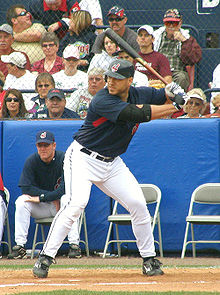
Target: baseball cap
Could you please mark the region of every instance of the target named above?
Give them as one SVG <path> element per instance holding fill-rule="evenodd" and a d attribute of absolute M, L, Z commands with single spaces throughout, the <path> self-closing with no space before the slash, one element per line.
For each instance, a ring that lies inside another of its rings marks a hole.
<path fill-rule="evenodd" d="M 47 95 L 47 99 L 52 99 L 50 98 L 56 97 L 60 99 L 60 100 L 65 99 L 65 97 L 64 93 L 61 89 L 53 88 L 49 90 Z"/>
<path fill-rule="evenodd" d="M 121 79 L 121 80 L 126 78 L 133 77 L 134 75 L 134 67 L 132 63 L 126 60 L 120 59 L 119 59 L 112 62 L 109 67 L 109 70 L 104 73 L 106 75 L 110 77 L 116 78 L 117 79 Z"/>
<path fill-rule="evenodd" d="M 196 93 L 195 94 L 191 94 L 189 95 L 188 93 L 188 100 L 192 98 L 196 98 L 202 100 L 203 102 L 207 102 L 206 101 L 205 97 L 203 97 L 200 95 Z"/>
<path fill-rule="evenodd" d="M 55 142 L 55 138 L 52 132 L 48 131 L 39 131 L 38 133 L 37 131 L 36 138 L 36 144 L 41 143 L 47 143 L 51 144 L 51 143 Z"/>
<path fill-rule="evenodd" d="M 126 15 L 124 9 L 124 8 L 117 6 L 113 6 L 108 12 L 107 16 L 112 15 L 116 15 L 122 18 L 126 17 Z"/>
<path fill-rule="evenodd" d="M 0 26 L 0 31 L 6 32 L 7 33 L 11 35 L 13 35 L 13 30 L 11 26 L 7 24 L 4 24 Z"/>
<path fill-rule="evenodd" d="M 1 58 L 2 62 L 7 63 L 11 63 L 21 68 L 25 68 L 25 66 L 27 62 L 26 57 L 23 53 L 19 52 L 12 52 L 11 54 L 7 55 L 2 55 Z"/>
<path fill-rule="evenodd" d="M 71 44 L 69 45 L 64 49 L 63 54 L 63 58 L 67 59 L 68 58 L 72 57 L 76 59 L 80 59 L 80 54 L 78 49 L 75 45 Z"/>
<path fill-rule="evenodd" d="M 169 9 L 165 12 L 163 20 L 164 22 L 167 21 L 180 21 L 182 17 L 181 16 L 178 10 L 176 9 Z"/>
<path fill-rule="evenodd" d="M 140 27 L 137 31 L 138 34 L 140 31 L 141 30 L 145 30 L 148 34 L 153 36 L 154 29 L 152 29 L 154 28 L 148 25 L 144 25 Z"/>

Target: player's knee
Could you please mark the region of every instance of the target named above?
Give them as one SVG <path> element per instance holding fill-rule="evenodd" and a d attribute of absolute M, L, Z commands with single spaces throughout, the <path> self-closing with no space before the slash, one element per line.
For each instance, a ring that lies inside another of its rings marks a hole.
<path fill-rule="evenodd" d="M 27 204 L 28 206 L 28 202 L 24 202 L 27 200 L 27 196 L 26 195 L 22 195 L 18 197 L 15 202 L 16 210 L 23 209 Z"/>

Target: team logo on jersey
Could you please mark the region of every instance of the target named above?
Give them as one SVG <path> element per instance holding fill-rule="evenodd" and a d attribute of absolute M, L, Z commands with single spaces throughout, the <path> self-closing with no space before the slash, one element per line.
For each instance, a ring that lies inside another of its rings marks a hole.
<path fill-rule="evenodd" d="M 73 45 L 77 47 L 79 51 L 80 55 L 80 58 L 83 58 L 87 56 L 85 55 L 89 55 L 90 51 L 90 45 L 80 41 L 78 41 L 73 44 Z"/>
<path fill-rule="evenodd" d="M 120 64 L 118 63 L 119 64 L 114 64 L 111 69 L 113 73 L 114 72 L 117 72 L 119 68 Z"/>
<path fill-rule="evenodd" d="M 137 124 L 133 127 L 132 131 L 132 135 L 134 135 L 137 130 L 139 126 L 139 123 L 135 123 Z"/>
<path fill-rule="evenodd" d="M 41 139 L 45 139 L 47 135 L 46 132 L 44 132 L 40 134 L 40 137 Z"/>
<path fill-rule="evenodd" d="M 61 178 L 60 176 L 57 180 L 56 185 L 55 183 L 54 189 L 56 189 L 60 186 L 61 182 Z"/>

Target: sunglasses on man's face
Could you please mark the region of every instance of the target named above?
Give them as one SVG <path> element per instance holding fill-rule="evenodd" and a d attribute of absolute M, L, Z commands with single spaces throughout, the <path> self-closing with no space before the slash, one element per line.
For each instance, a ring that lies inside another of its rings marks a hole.
<path fill-rule="evenodd" d="M 179 23 L 178 21 L 166 21 L 164 22 L 165 26 L 169 26 L 167 27 L 171 26 L 176 27 L 180 24 Z"/>
<path fill-rule="evenodd" d="M 113 18 L 110 17 L 108 20 L 110 21 L 108 22 L 114 22 L 112 21 L 119 22 L 123 20 L 124 19 L 119 17 Z"/>
<path fill-rule="evenodd" d="M 14 101 L 15 102 L 19 102 L 19 99 L 15 97 L 16 98 L 12 97 L 7 97 L 6 100 L 6 102 L 10 102 Z"/>
<path fill-rule="evenodd" d="M 43 44 L 42 46 L 43 48 L 47 48 L 47 47 L 51 48 L 56 45 L 54 44 Z"/>
<path fill-rule="evenodd" d="M 190 101 L 189 104 L 189 105 L 193 106 L 191 105 L 195 105 L 196 107 L 201 106 L 201 103 L 197 102 Z"/>
<path fill-rule="evenodd" d="M 26 11 L 22 11 L 21 13 L 16 16 L 16 17 L 28 15 L 27 14 L 30 12 Z"/>

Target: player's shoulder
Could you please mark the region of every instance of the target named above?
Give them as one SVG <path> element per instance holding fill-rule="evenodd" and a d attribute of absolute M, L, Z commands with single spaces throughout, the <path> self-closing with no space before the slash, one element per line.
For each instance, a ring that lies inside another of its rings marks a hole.
<path fill-rule="evenodd" d="M 40 160 L 40 158 L 37 152 L 36 152 L 32 154 L 27 157 L 25 161 L 25 165 L 29 165 L 27 166 L 33 165 Z"/>
<path fill-rule="evenodd" d="M 58 159 L 63 159 L 65 154 L 65 152 L 58 150 L 56 150 L 55 153 L 55 157 Z"/>

